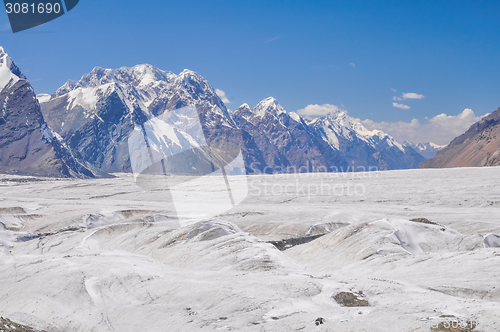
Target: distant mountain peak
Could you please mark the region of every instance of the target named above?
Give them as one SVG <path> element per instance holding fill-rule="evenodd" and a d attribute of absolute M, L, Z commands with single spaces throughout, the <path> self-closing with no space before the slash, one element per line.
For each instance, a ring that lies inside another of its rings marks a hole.
<path fill-rule="evenodd" d="M 236 109 L 235 113 L 238 112 L 244 111 L 248 111 L 251 112 L 251 110 L 250 106 L 246 103 L 243 104 Z"/>
<path fill-rule="evenodd" d="M 272 114 L 276 116 L 283 113 L 286 113 L 285 109 L 284 109 L 274 97 L 268 97 L 260 102 L 253 108 L 252 112 L 257 115 L 261 117 L 263 117 L 268 113 Z"/>
<path fill-rule="evenodd" d="M 432 142 L 420 143 L 415 143 L 407 141 L 406 141 L 402 144 L 405 146 L 410 146 L 415 149 L 422 150 L 428 149 L 430 148 L 437 149 L 441 149 L 447 146 L 445 145 L 439 145 Z"/>
<path fill-rule="evenodd" d="M 195 84 L 193 85 L 199 86 L 202 84 L 206 83 L 206 85 L 208 85 L 207 81 L 198 73 L 194 71 L 188 69 L 184 69 L 179 75 L 175 76 L 175 83 L 177 84 L 181 82 L 183 86 L 191 85 Z"/>
<path fill-rule="evenodd" d="M 185 69 L 177 76 L 182 76 L 180 77 L 186 76 L 190 76 L 201 77 L 201 75 L 194 71 L 189 69 Z"/>
<path fill-rule="evenodd" d="M 391 136 L 384 132 L 379 130 L 369 130 L 357 120 L 349 116 L 346 110 L 338 109 L 328 114 L 324 117 L 315 119 L 309 124 L 318 128 L 323 127 L 323 132 L 332 131 L 335 135 L 329 134 L 327 141 L 335 147 L 338 148 L 338 141 L 337 137 L 342 137 L 350 141 L 358 139 L 364 141 L 374 148 L 382 142 L 386 142 L 390 146 L 394 146 L 402 152 L 404 153 L 405 151 L 404 147 Z"/>
<path fill-rule="evenodd" d="M 333 110 L 329 113 L 326 115 L 331 119 L 348 118 L 350 118 L 347 113 L 347 111 L 343 110 L 338 108 L 338 109 Z"/>
<path fill-rule="evenodd" d="M 98 87 L 109 83 L 124 84 L 130 85 L 136 87 L 147 87 L 153 84 L 171 84 L 177 76 L 171 72 L 164 71 L 149 64 L 142 64 L 132 67 L 123 67 L 116 69 L 108 69 L 97 66 L 93 68 L 91 72 L 84 74 L 79 81 L 69 80 L 60 88 L 54 93 L 53 97 L 58 97 L 79 88 L 87 88 Z"/>
<path fill-rule="evenodd" d="M 356 119 L 349 116 L 347 111 L 339 109 L 325 116 L 307 121 L 295 112 L 286 112 L 275 98 L 270 97 L 263 100 L 252 109 L 246 104 L 241 105 L 233 114 L 233 118 L 240 128 L 250 133 L 253 137 L 258 148 L 262 152 L 262 156 L 268 165 L 304 165 L 308 163 L 316 166 L 321 165 L 345 170 L 349 160 L 349 167 L 375 167 L 379 169 L 389 169 L 416 168 L 424 158 L 411 148 L 405 148 L 391 136 L 379 130 L 368 130 Z"/>
<path fill-rule="evenodd" d="M 439 151 L 446 147 L 446 145 L 439 145 L 431 142 L 421 143 L 416 143 L 405 141 L 402 145 L 406 147 L 411 147 L 424 157 L 424 158 L 429 159 L 433 158 L 436 154 Z"/>

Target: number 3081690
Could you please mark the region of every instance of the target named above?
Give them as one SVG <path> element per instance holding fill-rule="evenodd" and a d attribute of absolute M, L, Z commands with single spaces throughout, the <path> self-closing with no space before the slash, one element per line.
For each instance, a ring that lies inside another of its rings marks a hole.
<path fill-rule="evenodd" d="M 21 3 L 6 3 L 6 10 L 7 14 L 13 13 L 17 14 L 21 13 L 26 14 L 30 13 L 35 14 L 39 14 L 48 13 L 46 14 L 54 13 L 58 14 L 61 10 L 61 5 L 58 3 L 50 4 L 52 3 L 40 3 L 36 6 L 33 2 L 32 4 L 25 3 L 19 4 Z"/>

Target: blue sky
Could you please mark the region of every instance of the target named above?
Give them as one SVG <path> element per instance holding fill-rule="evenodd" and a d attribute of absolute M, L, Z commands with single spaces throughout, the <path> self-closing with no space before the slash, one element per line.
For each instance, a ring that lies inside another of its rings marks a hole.
<path fill-rule="evenodd" d="M 79 5 L 69 13 L 42 26 L 16 34 L 9 32 L 6 12 L 0 13 L 0 42 L 32 83 L 37 93 L 52 93 L 68 79 L 77 79 L 96 66 L 111 68 L 148 63 L 177 74 L 186 68 L 199 72 L 215 87 L 224 91 L 230 102 L 227 106 L 233 110 L 246 101 L 251 107 L 268 96 L 275 96 L 287 111 L 296 111 L 312 104 L 337 106 L 348 111 L 351 116 L 376 123 L 410 123 L 415 118 L 422 126 L 441 113 L 454 117 L 471 108 L 474 113 L 470 120 L 500 107 L 500 23 L 500 1 L 209 1 L 114 1 L 80 0 Z M 403 93 L 419 94 L 421 99 L 403 98 Z"/>

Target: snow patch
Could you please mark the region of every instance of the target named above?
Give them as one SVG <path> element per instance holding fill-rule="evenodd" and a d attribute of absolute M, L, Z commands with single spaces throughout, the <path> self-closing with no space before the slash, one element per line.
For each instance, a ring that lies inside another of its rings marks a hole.
<path fill-rule="evenodd" d="M 43 103 L 47 102 L 51 99 L 51 95 L 47 94 L 37 94 L 36 97 L 37 99 L 40 104 Z"/>
<path fill-rule="evenodd" d="M 0 215 L 0 226 L 1 224 L 4 228 L 11 229 L 19 229 L 23 227 L 24 226 L 22 218 L 18 216 L 14 215 Z"/>
<path fill-rule="evenodd" d="M 3 231 L 1 230 L 2 228 L 0 224 L 0 254 L 9 255 L 10 255 L 10 251 L 12 250 L 15 240 L 15 238 L 11 232 L 7 231 Z"/>
<path fill-rule="evenodd" d="M 447 238 L 455 238 L 461 234 L 456 231 L 445 228 L 439 225 L 434 225 L 395 219 L 386 219 L 381 221 L 392 226 L 395 232 L 388 236 L 388 238 L 393 240 L 395 244 L 399 245 L 409 253 L 413 255 L 419 255 L 427 252 L 423 248 L 434 251 L 439 250 L 448 246 Z"/>
<path fill-rule="evenodd" d="M 67 148 L 67 147 L 63 141 L 63 139 L 58 133 L 54 131 L 45 123 L 43 123 L 42 126 L 42 133 L 45 139 L 49 141 L 50 142 L 59 142 L 63 147 Z"/>
<path fill-rule="evenodd" d="M 81 107 L 87 111 L 95 111 L 96 107 L 99 97 L 97 93 L 102 87 L 92 87 L 90 88 L 80 88 L 69 92 L 67 97 L 68 99 L 67 109 L 69 110 L 77 106 Z M 105 86 L 108 87 L 109 85 Z"/>
<path fill-rule="evenodd" d="M 493 233 L 486 235 L 484 238 L 484 244 L 486 248 L 493 248 L 500 247 L 500 235 L 494 234 Z"/>

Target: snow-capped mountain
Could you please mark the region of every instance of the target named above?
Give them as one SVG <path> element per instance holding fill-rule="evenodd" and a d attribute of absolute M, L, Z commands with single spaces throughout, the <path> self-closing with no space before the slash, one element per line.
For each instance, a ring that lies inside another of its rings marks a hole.
<path fill-rule="evenodd" d="M 107 172 L 131 172 L 131 166 L 127 139 L 134 129 L 139 128 L 148 120 L 160 116 L 169 111 L 195 105 L 198 109 L 198 115 L 203 124 L 205 136 L 211 136 L 210 131 L 223 128 L 236 128 L 225 106 L 208 82 L 195 72 L 185 70 L 178 75 L 163 71 L 150 65 L 139 65 L 131 68 L 123 67 L 115 70 L 96 67 L 77 82 L 69 81 L 54 93 L 49 100 L 42 103 L 42 110 L 48 122 L 64 139 L 67 144 L 78 151 L 88 161 L 97 167 Z M 197 118 L 192 121 L 199 122 Z"/>
<path fill-rule="evenodd" d="M 406 141 L 403 144 L 404 146 L 408 146 L 412 148 L 424 157 L 424 158 L 429 159 L 433 158 L 436 154 L 439 151 L 446 147 L 446 145 L 438 145 L 434 143 L 430 142 L 424 143 L 420 143 L 416 144 L 411 142 Z"/>
<path fill-rule="evenodd" d="M 369 131 L 361 124 L 347 115 L 346 111 L 338 111 L 308 122 L 299 115 L 293 112 L 286 112 L 283 108 L 274 98 L 270 97 L 262 101 L 252 110 L 246 103 L 236 110 L 233 117 L 238 126 L 252 135 L 257 145 L 262 152 L 266 163 L 274 168 L 290 166 L 307 166 L 311 168 L 325 167 L 330 171 L 359 171 L 372 169 L 392 169 L 415 168 L 425 159 L 411 148 L 403 146 L 390 136 L 378 130 Z"/>
<path fill-rule="evenodd" d="M 252 136 L 258 148 L 262 153 L 264 161 L 268 167 L 265 172 L 290 172 L 317 171 L 321 166 L 321 170 L 335 171 L 339 168 L 346 169 L 347 165 L 346 161 L 338 151 L 331 149 L 299 115 L 293 112 L 287 113 L 275 98 L 270 97 L 263 100 L 252 109 L 245 103 L 234 112 L 233 118 L 237 125 Z"/>
<path fill-rule="evenodd" d="M 66 146 L 61 137 L 50 128 L 45 121 L 35 94 L 29 82 L 1 46 L 0 49 L 0 171 L 4 173 L 24 174 L 45 176 L 66 177 L 94 177 L 104 175 L 76 157 L 70 149 Z"/>
<path fill-rule="evenodd" d="M 350 166 L 360 170 L 371 167 L 383 170 L 394 169 L 403 169 L 416 168 L 425 159 L 410 147 L 405 147 L 399 143 L 391 136 L 379 130 L 370 131 L 354 119 L 348 116 L 347 112 L 342 110 L 338 110 L 323 117 L 312 120 L 308 123 L 331 148 L 335 150 L 340 151 Z"/>

